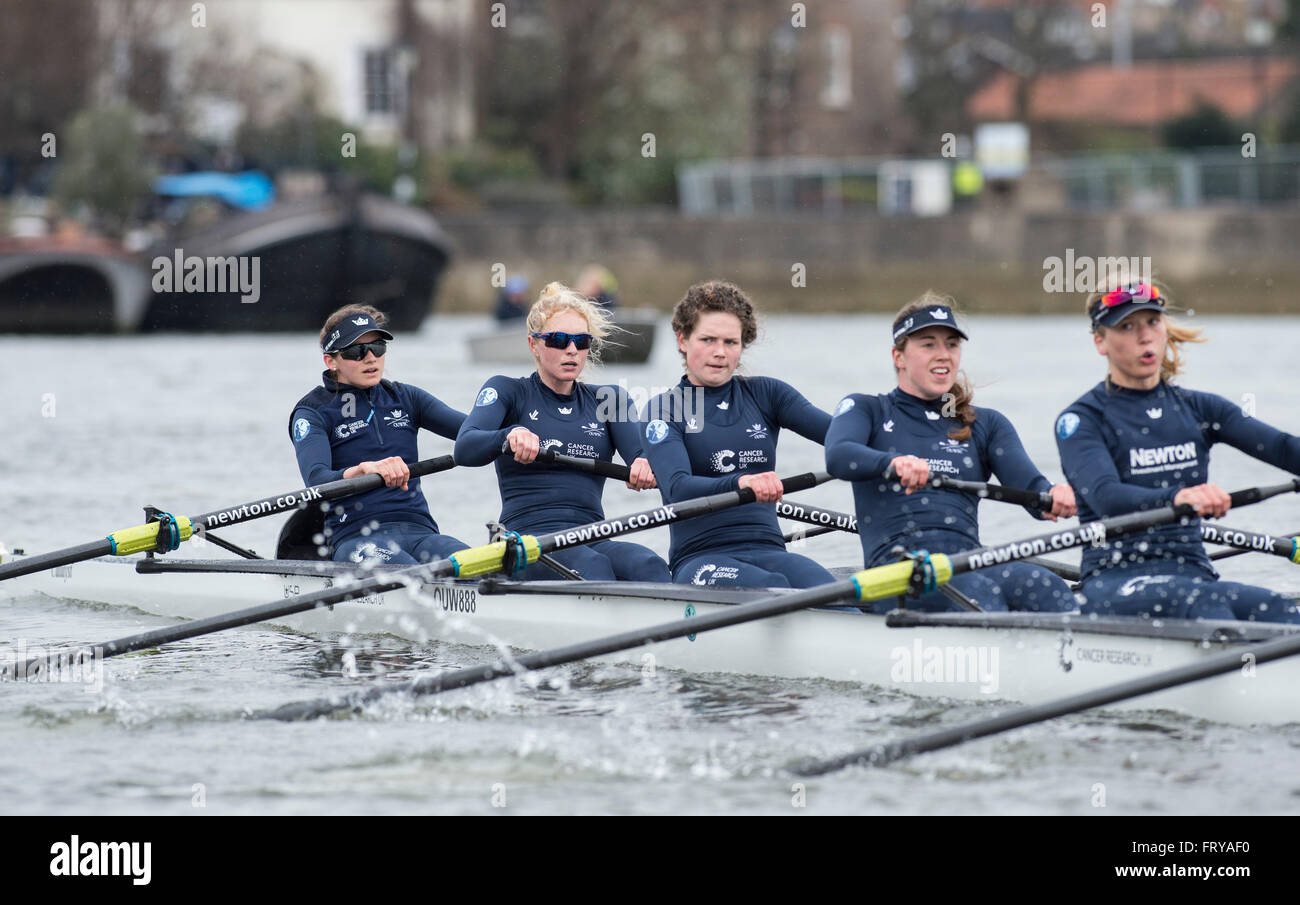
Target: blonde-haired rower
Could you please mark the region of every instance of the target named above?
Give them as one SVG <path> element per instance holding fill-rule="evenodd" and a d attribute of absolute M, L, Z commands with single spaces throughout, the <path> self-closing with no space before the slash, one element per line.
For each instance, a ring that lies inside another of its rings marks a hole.
<path fill-rule="evenodd" d="M 586 364 L 597 361 L 601 343 L 611 330 L 609 313 L 601 306 L 560 283 L 547 284 L 527 315 L 527 340 L 538 369 L 525 378 L 494 376 L 483 386 L 457 438 L 454 457 L 460 465 L 485 465 L 495 460 L 502 505 L 500 521 L 508 530 L 533 533 L 552 532 L 604 519 L 602 500 L 605 478 L 566 467 L 535 461 L 547 449 L 578 458 L 611 460 L 615 448 L 630 466 L 632 490 L 656 487 L 651 467 L 641 455 L 636 411 L 621 388 L 610 386 L 591 387 L 579 379 Z M 668 570 L 663 560 L 647 547 L 629 542 L 600 541 L 554 553 L 552 557 L 589 580 L 668 581 Z M 560 577 L 543 565 L 535 564 L 521 574 L 525 580 Z M 512 455 L 500 455 L 504 443 Z"/>
<path fill-rule="evenodd" d="M 1193 506 L 1200 517 L 1221 517 L 1230 509 L 1230 495 L 1209 481 L 1209 449 L 1220 441 L 1260 460 L 1300 475 L 1300 439 L 1245 415 L 1239 406 L 1220 396 L 1181 388 L 1171 381 L 1182 367 L 1181 344 L 1202 341 L 1200 332 L 1175 323 L 1166 313 L 1166 297 L 1157 286 L 1139 283 L 1088 296 L 1086 306 L 1097 352 L 1107 359 L 1107 377 L 1067 408 L 1056 421 L 1056 436 L 1063 468 L 1079 499 L 1080 517 L 1086 520 L 1184 503 Z M 1198 518 L 1183 524 L 1168 524 L 1084 550 L 1081 565 L 1085 613 L 1300 622 L 1293 600 L 1262 588 L 1220 580 L 1203 549 Z"/>

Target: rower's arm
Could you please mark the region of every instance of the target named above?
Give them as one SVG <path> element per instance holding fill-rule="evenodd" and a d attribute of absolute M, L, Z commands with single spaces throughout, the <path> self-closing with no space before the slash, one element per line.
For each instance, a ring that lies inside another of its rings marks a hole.
<path fill-rule="evenodd" d="M 839 403 L 831 420 L 824 440 L 827 471 L 836 478 L 852 481 L 881 477 L 897 453 L 885 452 L 868 447 L 864 441 L 870 438 L 876 424 L 873 409 L 866 397 L 860 394 L 852 394 Z"/>
<path fill-rule="evenodd" d="M 1050 491 L 1053 483 L 1040 472 L 1029 457 L 1015 428 L 1005 416 L 995 410 L 981 409 L 978 416 L 988 419 L 989 439 L 986 452 L 991 470 L 1004 486 L 1022 488 L 1036 492 Z M 1037 507 L 1025 506 L 1025 510 L 1034 517 L 1041 520 L 1045 519 L 1045 513 Z"/>
<path fill-rule="evenodd" d="M 410 394 L 413 406 L 418 416 L 418 427 L 431 431 L 443 437 L 455 440 L 466 418 L 465 414 L 453 408 L 426 391 L 417 387 L 405 385 Z"/>
<path fill-rule="evenodd" d="M 508 433 L 519 425 L 513 422 L 518 381 L 502 376 L 494 376 L 487 381 L 461 426 L 457 436 L 453 455 L 458 465 L 481 466 L 493 462 L 499 455 Z"/>
<path fill-rule="evenodd" d="M 762 378 L 765 389 L 769 396 L 767 407 L 775 414 L 774 418 L 781 427 L 790 429 L 808 439 L 823 444 L 832 418 L 828 413 L 815 406 L 795 388 L 786 382 L 773 378 Z"/>
<path fill-rule="evenodd" d="M 1223 397 L 1212 394 L 1193 391 L 1184 391 L 1196 398 L 1197 409 L 1203 422 L 1203 427 L 1210 442 L 1223 442 L 1255 458 L 1295 474 L 1300 474 L 1300 438 L 1287 433 L 1244 413 L 1240 407 Z"/>
<path fill-rule="evenodd" d="M 1057 443 L 1063 470 L 1079 501 L 1101 518 L 1171 505 L 1181 486 L 1149 488 L 1123 482 L 1097 422 L 1092 414 L 1086 410 L 1066 412 L 1079 418 L 1077 425 L 1064 438 L 1060 426 L 1062 421 L 1058 418 Z"/>
<path fill-rule="evenodd" d="M 328 433 L 323 419 L 317 410 L 306 407 L 298 407 L 290 420 L 290 434 L 301 475 L 305 486 L 313 486 L 342 479 L 343 470 L 333 468 L 333 457 Z"/>
<path fill-rule="evenodd" d="M 737 490 L 742 472 L 736 472 L 726 477 L 716 478 L 696 476 L 682 434 L 682 424 L 675 421 L 653 420 L 642 426 L 644 441 L 643 454 L 649 461 L 665 503 Z M 667 428 L 658 442 L 653 442 L 651 438 Z"/>
<path fill-rule="evenodd" d="M 615 402 L 612 419 L 606 420 L 612 442 L 625 463 L 630 466 L 636 459 L 644 456 L 642 434 L 643 424 L 630 397 L 622 387 L 610 386 L 600 388 L 613 394 Z"/>

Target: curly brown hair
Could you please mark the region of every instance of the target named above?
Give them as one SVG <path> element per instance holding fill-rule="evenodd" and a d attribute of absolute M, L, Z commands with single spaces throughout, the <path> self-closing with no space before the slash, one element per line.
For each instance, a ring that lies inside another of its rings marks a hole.
<path fill-rule="evenodd" d="M 675 334 L 688 339 L 697 327 L 700 318 L 703 314 L 717 312 L 733 314 L 740 321 L 742 347 L 748 347 L 756 340 L 758 328 L 755 307 L 747 295 L 738 287 L 730 282 L 715 280 L 692 285 L 674 308 L 671 325 Z"/>

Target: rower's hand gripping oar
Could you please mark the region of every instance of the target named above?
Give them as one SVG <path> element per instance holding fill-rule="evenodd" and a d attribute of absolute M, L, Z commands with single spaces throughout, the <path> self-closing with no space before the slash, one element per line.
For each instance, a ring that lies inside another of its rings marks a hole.
<path fill-rule="evenodd" d="M 953 574 L 1022 559 L 1045 551 L 1039 548 L 1065 549 L 1104 541 L 1107 536 L 1125 534 L 1195 515 L 1193 508 L 1185 505 L 1123 515 L 1012 543 L 968 551 L 949 557 L 939 553 L 920 561 L 906 561 L 866 569 L 845 580 L 800 591 L 775 596 L 713 612 L 548 651 L 526 654 L 516 658 L 437 674 L 403 684 L 372 689 L 362 695 L 287 704 L 263 716 L 288 720 L 310 718 L 365 705 L 393 693 L 430 694 L 543 668 L 561 665 L 685 636 L 850 599 L 865 602 L 904 594 L 928 584 L 946 583 Z M 1233 506 L 1247 505 L 1280 494 L 1300 491 L 1300 479 L 1286 484 L 1240 491 L 1232 495 Z"/>
<path fill-rule="evenodd" d="M 352 583 L 172 626 L 77 649 L 75 655 L 112 656 L 235 627 L 275 619 L 355 598 L 398 589 L 419 581 L 451 577 L 475 577 L 499 571 L 516 572 L 537 561 L 542 554 L 660 526 L 754 502 L 755 493 L 747 488 L 663 505 L 653 509 L 538 536 L 508 532 L 506 539 L 483 546 L 459 551 L 447 559 L 384 573 Z M 800 474 L 782 479 L 786 494 L 810 488 L 831 479 L 826 472 Z M 67 649 L 4 669 L 8 677 L 32 675 L 45 661 L 68 656 Z"/>
<path fill-rule="evenodd" d="M 177 549 L 180 543 L 205 530 L 236 524 L 299 508 L 311 503 L 331 500 L 364 492 L 384 486 L 383 476 L 371 474 L 329 482 L 276 495 L 190 517 L 160 513 L 156 519 L 146 524 L 113 532 L 102 539 L 0 565 L 0 581 L 106 555 L 127 555 L 148 551 L 165 553 Z M 450 469 L 456 464 L 450 455 L 420 461 L 409 465 L 410 477 L 418 477 Z"/>

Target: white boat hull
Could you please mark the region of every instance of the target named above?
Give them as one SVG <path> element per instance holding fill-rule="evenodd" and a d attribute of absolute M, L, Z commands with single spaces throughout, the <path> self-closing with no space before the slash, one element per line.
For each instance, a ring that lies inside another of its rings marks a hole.
<path fill-rule="evenodd" d="M 888 625 L 907 620 L 831 610 L 806 610 L 607 656 L 610 661 L 697 671 L 858 681 L 917 695 L 1039 703 L 1192 663 L 1236 646 L 1248 655 L 1249 641 L 1274 636 L 1290 627 L 1240 623 L 1171 623 L 1164 629 L 1143 620 L 1003 614 L 912 615 L 910 619 L 943 624 Z M 544 582 L 524 586 L 510 582 L 489 583 L 436 581 L 275 620 L 274 624 L 307 633 L 390 634 L 421 641 L 439 640 L 471 645 L 506 645 L 516 650 L 544 650 L 684 618 L 687 602 L 700 614 L 719 611 L 764 594 L 699 588 L 594 582 Z M 335 586 L 336 578 L 306 574 L 201 572 L 216 561 L 154 561 L 166 568 L 194 569 L 139 575 L 134 560 L 102 559 L 49 570 L 0 584 L 0 592 L 16 595 L 38 591 L 56 597 L 132 606 L 161 616 L 196 619 Z M 1253 667 L 1246 656 L 1240 671 L 1138 698 L 1118 706 L 1141 709 L 1171 709 L 1212 720 L 1244 724 L 1300 722 L 1300 657 Z M 260 561 L 259 568 L 286 568 Z M 241 568 L 221 560 L 220 568 Z M 1214 635 L 1228 640 L 1199 640 Z"/>

